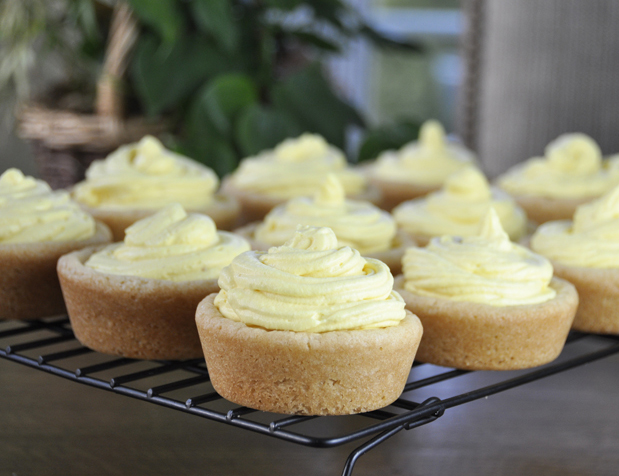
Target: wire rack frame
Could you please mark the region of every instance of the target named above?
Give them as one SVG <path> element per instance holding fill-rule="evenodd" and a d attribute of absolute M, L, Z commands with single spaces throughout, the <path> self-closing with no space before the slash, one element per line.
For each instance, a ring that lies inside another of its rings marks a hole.
<path fill-rule="evenodd" d="M 83 346 L 74 338 L 67 316 L 37 321 L 0 321 L 0 357 L 70 380 L 108 391 L 131 397 L 305 446 L 328 448 L 360 440 L 366 440 L 351 452 L 344 466 L 342 476 L 351 476 L 358 458 L 402 430 L 409 430 L 429 423 L 439 418 L 449 409 L 615 354 L 619 353 L 619 336 L 604 336 L 575 333 L 570 334 L 567 345 L 586 339 L 594 339 L 600 348 L 521 373 L 514 378 L 512 373 L 501 373 L 510 377 L 490 385 L 446 398 L 431 397 L 417 403 L 406 395 L 414 390 L 430 388 L 434 385 L 471 373 L 463 370 L 439 368 L 435 374 L 424 378 L 409 380 L 401 397 L 387 408 L 362 414 L 343 417 L 314 417 L 271 414 L 237 406 L 223 399 L 211 388 L 197 394 L 197 386 L 210 385 L 208 373 L 203 359 L 177 362 L 169 361 L 142 361 L 99 354 Z M 303 424 L 310 421 L 325 420 L 332 418 L 354 418 L 362 423 L 352 431 L 333 434 L 333 430 L 321 428 L 322 434 L 316 435 L 303 430 Z M 88 363 L 86 356 L 100 357 L 96 363 Z M 122 371 L 136 365 L 142 366 L 139 370 Z M 412 367 L 420 367 L 425 365 L 416 362 Z M 157 385 L 150 385 L 154 379 Z"/>

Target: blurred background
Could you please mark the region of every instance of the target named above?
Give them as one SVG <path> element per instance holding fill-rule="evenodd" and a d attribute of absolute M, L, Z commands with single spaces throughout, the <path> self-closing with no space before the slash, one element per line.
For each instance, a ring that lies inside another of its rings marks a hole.
<path fill-rule="evenodd" d="M 485 171 L 492 177 L 516 163 L 543 152 L 544 145 L 562 133 L 581 131 L 593 136 L 606 155 L 619 151 L 617 108 L 619 100 L 619 33 L 615 27 L 619 12 L 619 3 L 613 0 L 521 0 L 309 0 L 245 2 L 230 0 L 165 0 L 160 2 L 99 0 L 1 0 L 0 23 L 0 108 L 2 113 L 0 167 L 18 166 L 30 174 L 61 167 L 64 174 L 81 174 L 91 160 L 149 131 L 162 136 L 167 145 L 213 167 L 222 176 L 235 168 L 241 159 L 306 130 L 317 132 L 346 151 L 351 162 L 373 159 L 382 150 L 397 147 L 416 138 L 420 121 L 435 117 L 479 154 Z"/>
<path fill-rule="evenodd" d="M 157 132 L 169 146 L 211 166 L 221 175 L 233 170 L 240 159 L 307 130 L 323 134 L 329 141 L 344 149 L 352 162 L 375 158 L 380 151 L 396 147 L 416 138 L 421 121 L 436 117 L 452 132 L 457 130 L 457 103 L 463 79 L 462 35 L 465 21 L 460 1 L 377 0 L 337 1 L 332 0 L 241 2 L 227 0 L 151 2 L 132 0 L 124 4 L 134 11 L 129 17 L 114 0 L 1 0 L 0 22 L 0 142 L 0 167 L 18 166 L 27 173 L 43 176 L 57 188 L 77 179 L 91 160 L 146 132 Z"/>

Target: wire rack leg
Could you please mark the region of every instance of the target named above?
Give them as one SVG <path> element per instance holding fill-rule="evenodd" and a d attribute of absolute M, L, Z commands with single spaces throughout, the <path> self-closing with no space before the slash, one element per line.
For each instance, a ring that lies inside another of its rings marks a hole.
<path fill-rule="evenodd" d="M 360 456 L 361 456 L 395 434 L 404 429 L 404 426 L 399 426 L 381 433 L 357 448 L 351 452 L 345 464 L 342 476 L 351 476 L 356 462 Z"/>
<path fill-rule="evenodd" d="M 429 423 L 437 419 L 444 414 L 445 409 L 441 400 L 436 397 L 431 397 L 420 404 L 417 408 L 422 409 L 423 407 L 436 406 L 436 411 L 429 416 L 412 421 L 385 431 L 372 438 L 351 452 L 345 464 L 342 476 L 352 476 L 352 472 L 359 457 L 377 446 L 403 429 L 409 430 Z"/>

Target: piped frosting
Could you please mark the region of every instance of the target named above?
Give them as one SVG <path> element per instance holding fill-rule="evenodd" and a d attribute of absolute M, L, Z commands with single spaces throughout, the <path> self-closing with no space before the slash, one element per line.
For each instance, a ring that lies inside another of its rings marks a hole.
<path fill-rule="evenodd" d="M 231 177 L 231 182 L 239 189 L 287 200 L 296 197 L 313 195 L 320 187 L 328 173 L 336 174 L 348 196 L 362 193 L 366 187 L 366 182 L 363 176 L 347 167 L 346 158 L 340 150 L 330 145 L 319 135 L 306 133 L 297 138 L 285 140 L 274 149 L 265 151 L 257 156 L 244 159 L 238 169 Z"/>
<path fill-rule="evenodd" d="M 440 187 L 447 177 L 464 167 L 475 163 L 475 157 L 473 153 L 461 145 L 447 140 L 442 126 L 439 122 L 432 120 L 424 123 L 420 131 L 419 140 L 406 145 L 398 151 L 387 151 L 380 155 L 372 169 L 372 173 L 379 178 L 399 182 Z"/>
<path fill-rule="evenodd" d="M 600 198 L 577 208 L 572 221 L 566 220 L 548 222 L 539 227 L 532 237 L 531 242 L 532 249 L 552 260 L 570 266 L 600 268 L 619 268 L 619 185 Z"/>
<path fill-rule="evenodd" d="M 88 207 L 99 208 L 140 209 L 159 209 L 171 203 L 179 203 L 188 210 L 202 210 L 210 205 L 219 183 L 217 176 L 211 169 L 188 158 L 167 150 L 158 139 L 147 135 L 137 143 L 122 146 L 105 159 L 93 162 L 86 173 L 86 180 L 76 185 L 73 192 L 74 199 Z"/>
<path fill-rule="evenodd" d="M 338 246 L 350 246 L 363 254 L 376 252 L 390 249 L 396 232 L 396 224 L 390 214 L 365 201 L 347 200 L 342 184 L 335 174 L 329 174 L 320 188 L 313 197 L 301 197 L 293 199 L 271 211 L 257 228 L 254 235 L 257 241 L 276 246 L 282 245 L 294 235 L 298 225 L 323 226 L 331 228 L 338 238 Z"/>
<path fill-rule="evenodd" d="M 502 227 L 495 211 L 491 209 L 483 221 L 478 235 L 469 237 L 445 236 L 432 239 L 426 248 L 409 248 L 403 259 L 403 268 L 405 279 L 404 289 L 420 295 L 446 298 L 450 300 L 483 303 L 495 306 L 509 306 L 540 303 L 553 299 L 557 292 L 549 285 L 553 275 L 553 268 L 548 260 L 522 246 L 511 242 Z"/>
<path fill-rule="evenodd" d="M 532 158 L 523 163 L 516 166 L 498 179 L 498 185 L 507 192 L 514 195 L 526 195 L 560 199 L 582 199 L 600 196 L 619 183 L 619 163 L 617 158 L 610 160 L 603 160 L 600 148 L 592 138 L 584 134 L 578 133 L 562 135 L 547 145 L 545 152 L 545 156 Z"/>
<path fill-rule="evenodd" d="M 526 232 L 527 221 L 525 213 L 507 193 L 490 186 L 483 173 L 471 165 L 450 176 L 441 190 L 430 194 L 425 197 L 405 202 L 394 209 L 393 214 L 398 225 L 410 234 L 431 237 L 445 235 L 472 236 L 477 234 L 481 223 L 490 208 L 494 208 L 505 230 L 512 240 L 519 240 Z"/>
<path fill-rule="evenodd" d="M 208 216 L 195 213 L 188 214 L 180 204 L 172 204 L 153 215 L 135 223 L 127 229 L 124 242 L 110 245 L 90 257 L 84 265 L 103 273 L 175 281 L 184 281 L 214 279 L 218 277 L 222 268 L 230 263 L 235 256 L 250 249 L 248 242 L 236 234 L 216 230 L 213 220 Z"/>
<path fill-rule="evenodd" d="M 0 176 L 0 243 L 26 243 L 56 241 L 75 241 L 82 240 L 92 237 L 95 233 L 96 227 L 94 219 L 80 208 L 78 204 L 72 201 L 68 193 L 64 191 L 52 191 L 48 184 L 40 180 L 25 176 L 20 170 L 12 168 L 6 171 Z"/>
<path fill-rule="evenodd" d="M 393 278 L 387 266 L 380 261 L 361 257 L 358 251 L 347 246 L 338 248 L 336 235 L 328 228 L 300 226 L 294 236 L 283 246 L 271 248 L 268 252 L 250 252 L 239 255 L 222 273 L 219 280 L 221 290 L 213 302 L 226 318 L 271 330 L 281 330 L 305 332 L 322 332 L 338 330 L 370 329 L 397 325 L 405 316 L 404 301 L 393 289 Z"/>

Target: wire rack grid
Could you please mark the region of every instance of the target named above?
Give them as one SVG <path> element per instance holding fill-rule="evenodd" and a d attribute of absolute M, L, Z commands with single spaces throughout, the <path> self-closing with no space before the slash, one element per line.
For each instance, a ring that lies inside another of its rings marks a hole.
<path fill-rule="evenodd" d="M 350 476 L 359 457 L 402 430 L 409 430 L 429 423 L 439 418 L 449 409 L 615 354 L 619 353 L 619 337 L 573 333 L 569 336 L 567 346 L 583 340 L 594 340 L 594 346 L 536 369 L 516 372 L 496 372 L 495 382 L 480 388 L 474 385 L 464 393 L 449 394 L 439 397 L 441 384 L 472 373 L 464 370 L 448 369 L 415 362 L 402 396 L 387 408 L 366 413 L 342 417 L 316 417 L 272 414 L 238 406 L 221 398 L 210 385 L 208 373 L 203 359 L 179 362 L 165 361 L 140 361 L 101 354 L 84 347 L 75 339 L 67 316 L 36 321 L 0 321 L 0 357 L 77 382 L 223 423 L 302 445 L 321 448 L 327 448 L 363 440 L 351 453 L 345 463 L 342 476 Z M 343 418 L 353 421 L 344 431 L 332 421 Z M 418 399 L 421 394 L 434 396 Z"/>

